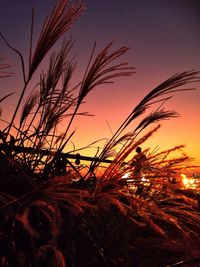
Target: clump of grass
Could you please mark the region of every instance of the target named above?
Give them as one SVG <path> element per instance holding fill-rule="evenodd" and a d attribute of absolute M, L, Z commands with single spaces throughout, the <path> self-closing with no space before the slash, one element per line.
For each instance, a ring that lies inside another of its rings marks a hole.
<path fill-rule="evenodd" d="M 192 194 L 187 196 L 176 186 L 170 183 L 170 179 L 183 170 L 182 164 L 188 160 L 187 156 L 171 159 L 167 156 L 183 147 L 179 146 L 166 151 L 151 153 L 147 149 L 148 160 L 143 167 L 143 172 L 148 182 L 139 194 L 130 187 L 122 176 L 128 172 L 132 172 L 132 179 L 136 178 L 132 167 L 129 163 L 132 159 L 132 153 L 135 148 L 143 143 L 159 129 L 159 125 L 141 137 L 141 132 L 153 123 L 179 116 L 177 112 L 165 110 L 161 107 L 176 92 L 190 90 L 187 85 L 199 81 L 199 72 L 194 70 L 176 74 L 151 91 L 133 110 L 102 150 L 97 152 L 92 162 L 84 172 L 68 159 L 63 152 L 74 133 L 71 129 L 74 118 L 78 115 L 85 116 L 89 113 L 80 113 L 79 108 L 89 93 L 95 88 L 106 83 L 111 83 L 115 78 L 130 76 L 135 72 L 133 67 L 118 60 L 129 50 L 125 46 L 113 51 L 111 42 L 96 55 L 96 43 L 93 49 L 83 78 L 76 85 L 70 86 L 75 67 L 73 60 L 69 57 L 73 44 L 72 40 L 63 42 L 61 50 L 50 55 L 48 68 L 39 75 L 38 82 L 35 87 L 30 88 L 33 75 L 58 39 L 64 34 L 83 11 L 84 5 L 79 1 L 71 5 L 69 1 L 59 1 L 49 18 L 46 19 L 34 51 L 32 46 L 33 18 L 32 25 L 28 67 L 26 71 L 23 55 L 9 44 L 2 32 L 1 36 L 10 48 L 20 56 L 24 81 L 23 88 L 14 113 L 10 120 L 0 133 L 0 244 L 3 249 L 0 252 L 0 265 L 21 267 L 30 266 L 81 266 L 157 266 L 161 260 L 166 265 L 172 264 L 180 259 L 189 262 L 199 257 L 197 249 L 199 244 L 198 240 L 200 217 L 198 209 L 197 197 Z M 126 132 L 127 127 L 157 103 L 161 106 L 144 117 L 131 133 Z M 0 64 L 0 78 L 5 78 L 11 74 L 6 64 Z M 99 176 L 100 162 L 107 160 L 112 156 L 113 160 Z M 59 134 L 59 126 L 61 121 L 66 121 L 66 127 L 63 133 Z M 5 101 L 11 94 L 1 97 L 0 102 Z M 118 153 L 112 151 L 118 146 L 122 146 Z M 66 174 L 66 163 L 70 168 Z M 147 261 L 145 257 L 151 257 L 151 262 Z M 25 94 L 32 88 L 30 95 Z M 183 250 L 183 241 L 187 248 Z"/>

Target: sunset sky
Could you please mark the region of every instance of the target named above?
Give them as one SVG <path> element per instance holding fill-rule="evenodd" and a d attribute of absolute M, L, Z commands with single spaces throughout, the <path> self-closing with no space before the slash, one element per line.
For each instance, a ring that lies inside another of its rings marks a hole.
<path fill-rule="evenodd" d="M 130 51 L 121 60 L 127 62 L 132 66 L 136 67 L 136 73 L 132 77 L 116 79 L 114 84 L 97 88 L 88 96 L 87 101 L 82 107 L 82 111 L 87 111 L 96 116 L 83 118 L 78 117 L 72 126 L 76 131 L 73 141 L 75 142 L 76 148 L 81 147 L 101 138 L 110 138 L 137 103 L 153 88 L 176 73 L 193 69 L 200 70 L 200 0 L 194 0 L 118 0 L 86 0 L 86 12 L 75 24 L 66 36 L 71 36 L 76 41 L 73 50 L 74 54 L 78 63 L 75 78 L 81 80 L 95 41 L 97 42 L 97 51 L 99 51 L 110 42 L 114 40 L 114 49 L 123 46 L 131 47 Z M 199 139 L 200 129 L 200 83 L 196 83 L 197 90 L 177 93 L 166 105 L 166 109 L 176 110 L 182 117 L 162 122 L 161 128 L 144 147 L 151 147 L 152 151 L 157 145 L 161 150 L 170 148 L 179 145 L 186 145 L 185 152 L 190 156 L 195 158 L 194 164 L 200 164 L 200 143 Z M 45 16 L 50 13 L 57 0 L 0 0 L 0 30 L 14 47 L 20 50 L 26 58 L 29 47 L 29 39 L 32 7 L 35 7 L 35 39 Z M 19 61 L 17 56 L 7 48 L 0 38 L 0 57 L 12 66 L 13 76 L 6 80 L 1 80 L 1 97 L 8 92 L 17 92 L 3 106 L 3 116 L 8 118 L 23 84 L 19 71 Z M 95 154 L 96 149 L 89 153 Z M 131 126 L 136 126 L 137 122 Z"/>

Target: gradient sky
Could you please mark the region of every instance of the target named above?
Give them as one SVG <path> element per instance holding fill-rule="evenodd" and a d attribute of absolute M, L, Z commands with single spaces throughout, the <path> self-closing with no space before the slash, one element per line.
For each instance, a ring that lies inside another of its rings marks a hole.
<path fill-rule="evenodd" d="M 102 138 L 111 138 L 111 132 L 108 126 L 107 121 L 113 132 L 117 129 L 138 102 L 152 89 L 166 79 L 178 72 L 193 69 L 200 69 L 200 0 L 194 0 L 95 0 L 86 0 L 86 12 L 76 23 L 67 36 L 72 36 L 76 41 L 73 52 L 77 55 L 78 68 L 75 76 L 81 78 L 88 61 L 93 44 L 97 40 L 97 50 L 101 49 L 111 41 L 114 41 L 114 49 L 124 45 L 132 48 L 124 57 L 123 61 L 127 61 L 136 68 L 137 73 L 131 77 L 116 80 L 113 85 L 100 87 L 91 93 L 82 109 L 95 115 L 94 117 L 80 118 L 75 120 L 73 127 L 77 128 L 74 140 L 76 147 L 84 146 L 93 141 Z M 185 152 L 190 156 L 197 159 L 193 162 L 200 165 L 200 143 L 199 139 L 200 127 L 200 84 L 196 84 L 198 90 L 176 94 L 165 107 L 177 111 L 181 114 L 180 118 L 164 121 L 161 128 L 146 145 L 152 149 L 159 145 L 161 150 L 184 144 L 186 147 Z M 37 33 L 44 17 L 48 14 L 56 2 L 55 0 L 0 0 L 0 31 L 4 33 L 9 41 L 25 55 L 28 50 L 28 40 L 30 33 L 30 26 L 32 7 L 35 7 L 36 14 L 35 33 Z M 2 82 L 1 94 L 8 92 L 13 92 L 13 83 L 16 94 L 9 103 L 9 109 L 4 110 L 3 116 L 7 116 L 17 97 L 16 88 L 21 88 L 22 81 L 18 78 L 18 58 L 8 49 L 1 39 L 0 41 L 0 57 L 4 57 L 12 66 L 14 70 L 14 76 L 7 81 Z"/>

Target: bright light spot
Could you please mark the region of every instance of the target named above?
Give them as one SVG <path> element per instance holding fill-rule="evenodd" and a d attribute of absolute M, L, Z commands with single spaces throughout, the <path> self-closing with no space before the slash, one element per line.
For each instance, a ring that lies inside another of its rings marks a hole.
<path fill-rule="evenodd" d="M 136 180 L 134 179 L 128 179 L 128 182 L 134 182 Z"/>
<path fill-rule="evenodd" d="M 196 179 L 192 178 L 186 178 L 188 177 L 184 174 L 181 174 L 182 180 L 183 185 L 187 188 L 189 188 L 196 189 L 197 187 L 198 181 L 197 183 Z"/>
<path fill-rule="evenodd" d="M 192 186 L 193 185 L 195 181 L 194 179 L 190 179 L 189 182 Z"/>
<path fill-rule="evenodd" d="M 143 177 L 142 176 L 141 181 L 145 181 L 144 182 L 148 180 L 146 179 Z"/>
<path fill-rule="evenodd" d="M 179 175 L 184 179 L 185 178 L 186 178 L 188 177 L 184 174 Z"/>
<path fill-rule="evenodd" d="M 121 177 L 125 179 L 129 177 L 130 173 L 126 173 Z"/>
<path fill-rule="evenodd" d="M 182 179 L 182 184 L 183 182 L 184 186 L 187 186 L 189 184 L 189 180 L 185 174 L 182 174 L 180 175 Z"/>
<path fill-rule="evenodd" d="M 187 186 L 189 183 L 189 179 L 185 177 L 185 179 L 184 177 L 182 181 L 185 186 Z"/>

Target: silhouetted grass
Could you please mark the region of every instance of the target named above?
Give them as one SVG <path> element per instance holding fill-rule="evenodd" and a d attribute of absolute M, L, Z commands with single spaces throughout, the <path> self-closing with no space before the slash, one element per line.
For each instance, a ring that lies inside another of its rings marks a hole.
<path fill-rule="evenodd" d="M 199 194 L 182 190 L 178 184 L 171 183 L 184 169 L 183 165 L 189 159 L 185 155 L 174 158 L 169 157 L 175 151 L 180 150 L 182 145 L 162 152 L 145 151 L 148 160 L 143 163 L 142 172 L 143 182 L 137 177 L 131 164 L 135 148 L 141 145 L 159 129 L 159 125 L 145 134 L 140 133 L 152 123 L 179 116 L 176 111 L 163 110 L 162 106 L 175 92 L 190 90 L 187 85 L 199 81 L 199 72 L 194 70 L 176 74 L 151 91 L 135 108 L 104 147 L 94 155 L 100 161 L 93 160 L 90 165 L 82 169 L 73 162 L 64 157 L 63 151 L 67 149 L 67 145 L 74 133 L 71 126 L 76 115 L 89 115 L 85 113 L 80 113 L 79 108 L 91 90 L 100 85 L 113 82 L 114 78 L 130 76 L 135 70 L 126 63 L 118 61 L 129 49 L 125 47 L 112 51 L 112 44 L 108 45 L 96 55 L 96 44 L 93 49 L 83 78 L 75 86 L 71 85 L 75 63 L 68 57 L 73 45 L 72 40 L 64 41 L 60 51 L 50 54 L 48 68 L 39 75 L 36 87 L 30 88 L 32 77 L 51 48 L 83 11 L 84 7 L 80 0 L 71 5 L 69 0 L 59 1 L 49 18 L 45 21 L 34 52 L 32 52 L 32 35 L 30 45 L 28 70 L 26 72 L 23 55 L 10 45 L 2 33 L 1 36 L 8 46 L 20 56 L 24 81 L 22 92 L 10 121 L 0 132 L 0 266 L 26 267 L 59 266 L 83 267 L 122 266 L 170 266 L 177 262 L 184 262 L 190 266 L 199 260 L 199 238 L 200 231 Z M 130 134 L 126 132 L 127 126 L 151 107 L 155 110 L 143 118 Z M 5 78 L 11 74 L 7 65 L 0 64 L 0 78 Z M 100 162 L 111 157 L 113 161 L 103 169 Z M 59 126 L 64 120 L 66 127 L 63 133 L 59 133 Z M 8 94 L 0 98 L 1 103 L 13 94 Z M 130 173 L 130 178 L 122 178 L 126 173 Z M 31 88 L 31 93 L 24 97 Z M 118 146 L 118 153 L 114 152 Z M 156 108 L 158 102 L 160 107 Z"/>

